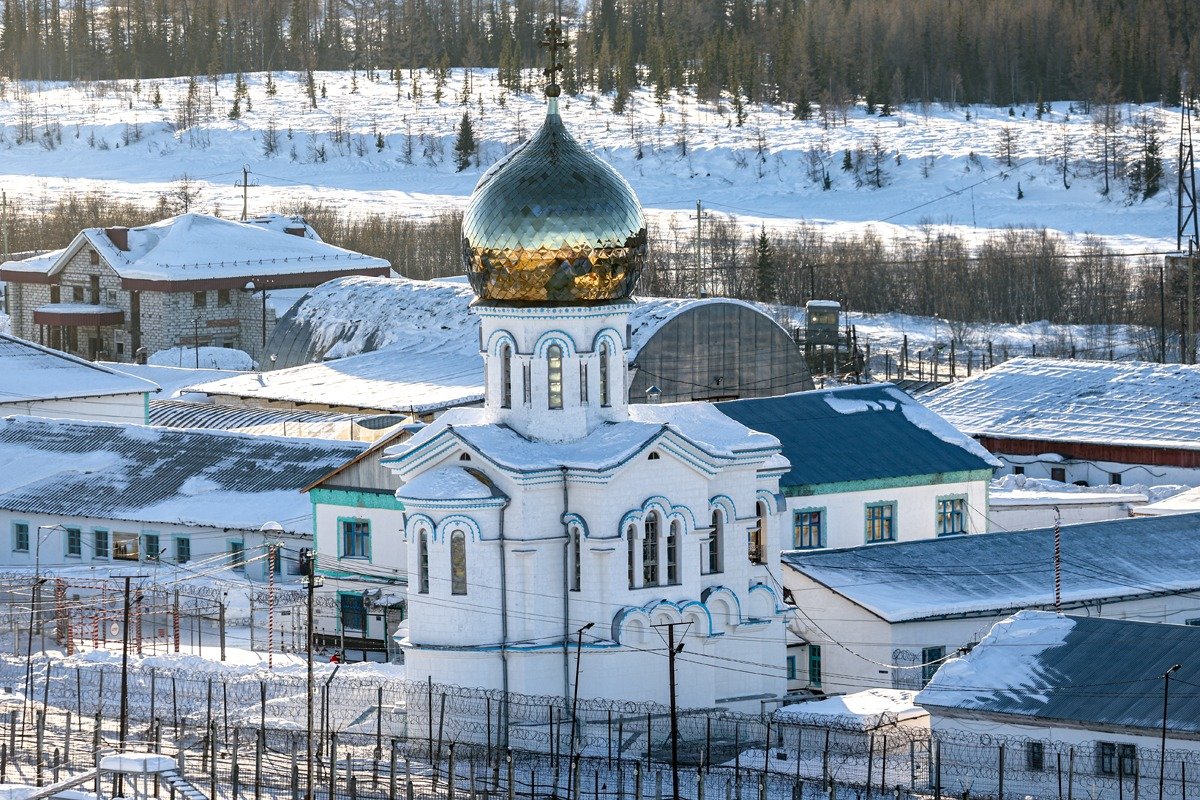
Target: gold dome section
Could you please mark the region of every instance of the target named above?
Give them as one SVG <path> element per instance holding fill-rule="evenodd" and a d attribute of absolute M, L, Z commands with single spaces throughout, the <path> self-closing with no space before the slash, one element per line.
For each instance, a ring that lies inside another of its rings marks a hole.
<path fill-rule="evenodd" d="M 545 123 L 533 138 L 482 177 L 472 196 L 463 220 L 463 264 L 474 291 L 484 300 L 520 303 L 565 303 L 602 302 L 627 298 L 634 290 L 646 256 L 646 228 L 641 208 L 631 187 L 614 169 L 579 146 L 564 128 L 552 97 Z"/>

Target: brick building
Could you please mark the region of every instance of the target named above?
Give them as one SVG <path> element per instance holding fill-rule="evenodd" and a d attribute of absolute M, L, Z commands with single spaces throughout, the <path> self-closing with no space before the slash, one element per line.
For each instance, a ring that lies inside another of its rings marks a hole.
<path fill-rule="evenodd" d="M 241 349 L 261 362 L 266 341 L 275 320 L 264 295 L 272 289 L 315 286 L 333 278 L 352 275 L 385 276 L 391 272 L 387 261 L 325 244 L 302 219 L 272 215 L 243 223 L 200 214 L 185 214 L 138 228 L 92 228 L 81 231 L 67 248 L 0 265 L 0 278 L 8 283 L 7 308 L 15 335 L 93 360 L 132 361 L 140 347 L 151 353 L 173 347 L 215 346 Z"/>

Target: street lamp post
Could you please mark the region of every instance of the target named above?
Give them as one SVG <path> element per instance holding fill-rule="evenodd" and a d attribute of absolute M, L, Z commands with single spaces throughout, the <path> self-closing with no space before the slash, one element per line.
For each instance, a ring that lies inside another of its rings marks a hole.
<path fill-rule="evenodd" d="M 573 758 L 576 754 L 577 710 L 582 648 L 582 642 L 583 634 L 594 626 L 595 622 L 589 622 L 577 630 L 577 653 L 571 715 L 570 749 Z M 570 785 L 574 771 L 573 769 L 568 777 L 568 784 Z"/>
<path fill-rule="evenodd" d="M 1158 800 L 1163 800 L 1165 780 L 1165 758 L 1167 723 L 1169 684 L 1170 675 L 1182 668 L 1180 664 L 1174 664 L 1163 675 L 1164 684 L 1163 691 L 1163 709 L 1160 746 L 1160 770 Z"/>
<path fill-rule="evenodd" d="M 65 532 L 66 528 L 60 524 L 40 525 L 36 528 L 34 548 L 35 552 L 35 571 L 33 583 L 31 588 L 30 609 L 30 625 L 27 642 L 26 695 L 32 705 L 32 683 L 33 677 L 32 644 L 35 625 L 41 621 L 41 587 L 44 581 L 40 575 L 40 547 L 46 533 L 53 530 L 61 530 Z M 38 625 L 41 635 L 41 649 L 45 651 L 44 632 Z"/>

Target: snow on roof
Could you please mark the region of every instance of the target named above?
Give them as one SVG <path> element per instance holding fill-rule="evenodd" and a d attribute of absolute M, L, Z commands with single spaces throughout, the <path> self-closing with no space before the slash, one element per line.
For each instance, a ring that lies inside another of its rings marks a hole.
<path fill-rule="evenodd" d="M 1179 514 L 1200 512 L 1200 488 L 1192 488 L 1132 510 L 1133 514 L 1150 516 Z"/>
<path fill-rule="evenodd" d="M 993 616 L 1031 607 L 1048 607 L 1054 603 L 1054 528 L 979 534 L 816 551 L 784 551 L 783 564 L 891 623 L 943 617 Z M 1196 537 L 1200 514 L 1131 518 L 1061 527 L 1062 595 L 1064 605 L 1121 597 L 1156 596 L 1200 589 L 1200 540 Z"/>
<path fill-rule="evenodd" d="M 1148 500 L 1169 497 L 1185 488 L 1177 485 L 1163 485 L 1151 487 L 1138 484 L 1131 485 L 1107 484 L 1092 486 L 1081 486 L 1022 475 L 1006 475 L 993 480 L 989 489 L 989 506 L 1063 505 L 1070 506 L 1097 504 L 1146 504 Z"/>
<path fill-rule="evenodd" d="M 944 707 L 1125 728 L 1157 729 L 1163 724 L 1162 675 L 1176 663 L 1182 666 L 1171 678 L 1189 686 L 1200 682 L 1200 627 L 1107 618 L 1062 616 L 1046 611 L 1022 611 L 998 623 L 969 653 L 944 663 L 916 699 L 919 704 L 935 711 Z M 1174 732 L 1200 733 L 1200 695 L 1186 691 L 1172 694 L 1166 725 Z"/>
<path fill-rule="evenodd" d="M 431 501 L 485 499 L 495 496 L 493 487 L 466 468 L 454 466 L 447 466 L 424 472 L 400 487 L 395 495 L 403 501 Z"/>
<path fill-rule="evenodd" d="M 311 504 L 300 489 L 366 449 L 365 443 L 258 436 L 215 431 L 181 430 L 129 425 L 22 417 L 0 418 L 0 507 L 8 511 L 153 523 L 178 524 L 257 530 L 266 521 L 278 521 L 289 532 L 312 534 Z"/>
<path fill-rule="evenodd" d="M 854 693 L 786 705 L 776 711 L 774 717 L 780 722 L 838 728 L 852 728 L 866 730 L 889 724 L 927 717 L 928 713 L 914 703 L 917 692 L 908 690 L 875 688 Z"/>
<path fill-rule="evenodd" d="M 147 774 L 160 773 L 178 769 L 178 762 L 173 757 L 152 753 L 143 753 L 126 752 L 103 756 L 100 761 L 99 768 L 103 771 L 136 774 Z"/>
<path fill-rule="evenodd" d="M 530 440 L 505 425 L 494 424 L 490 412 L 484 409 L 456 408 L 447 412 L 406 441 L 385 450 L 385 461 L 397 464 L 421 450 L 449 431 L 501 468 L 517 472 L 533 472 L 569 468 L 602 471 L 619 466 L 667 431 L 677 434 L 714 459 L 729 459 L 750 456 L 766 460 L 776 453 L 779 445 L 775 437 L 753 431 L 721 414 L 710 403 L 689 403 L 630 406 L 630 421 L 602 424 L 581 439 L 561 443 Z"/>
<path fill-rule="evenodd" d="M 176 428 L 195 428 L 239 431 L 247 433 L 277 432 L 284 423 L 295 423 L 298 427 L 292 430 L 308 430 L 325 427 L 332 434 L 323 438 L 345 438 L 334 434 L 338 430 L 345 432 L 348 424 L 357 417 L 346 413 L 279 408 L 263 408 L 256 406 L 232 406 L 210 403 L 199 403 L 176 400 L 154 400 L 150 402 L 149 423 L 154 426 Z"/>
<path fill-rule="evenodd" d="M 398 412 L 428 413 L 456 406 L 481 402 L 484 396 L 482 383 L 483 363 L 478 353 L 464 355 L 456 353 L 416 352 L 402 346 L 392 346 L 360 355 L 289 368 L 245 375 L 192 385 L 186 390 L 211 395 Z"/>
<path fill-rule="evenodd" d="M 716 408 L 750 428 L 772 434 L 780 440 L 792 467 L 781 479 L 782 486 L 791 487 L 991 469 L 1000 463 L 971 438 L 957 431 L 905 393 L 889 385 L 875 384 L 796 393 L 774 397 L 719 402 Z"/>
<path fill-rule="evenodd" d="M 134 376 L 153 382 L 162 388 L 162 392 L 157 396 L 163 400 L 178 397 L 182 389 L 193 384 L 234 376 L 240 373 L 214 369 L 195 369 L 186 365 L 178 367 L 149 365 L 143 365 L 132 363 L 98 362 L 103 366 L 116 372 Z"/>
<path fill-rule="evenodd" d="M 128 250 L 119 249 L 103 228 L 85 228 L 67 248 L 22 261 L 9 261 L 0 266 L 6 271 L 52 273 L 62 268 L 69 257 L 85 242 L 97 250 L 120 277 L 128 279 L 168 280 L 192 280 L 388 268 L 388 261 L 327 244 L 314 237 L 292 235 L 280 232 L 285 223 L 261 222 L 244 223 L 196 213 L 186 213 L 128 231 Z"/>
<path fill-rule="evenodd" d="M 159 392 L 159 387 L 156 383 L 121 372 L 105 365 L 95 363 L 0 332 L 0 406 L 9 403 L 59 399 Z"/>
<path fill-rule="evenodd" d="M 629 322 L 631 333 L 630 362 L 634 361 L 636 356 L 662 327 L 679 315 L 705 305 L 715 304 L 738 305 L 770 317 L 769 311 L 763 306 L 741 300 L 724 297 L 694 298 L 668 298 L 647 297 L 636 299 L 634 307 L 629 316 Z"/>
<path fill-rule="evenodd" d="M 980 374 L 923 395 L 920 400 L 959 429 L 974 436 L 1200 450 L 1200 366 L 1154 364 L 1146 362 L 1116 362 L 1022 358 L 1011 360 Z"/>

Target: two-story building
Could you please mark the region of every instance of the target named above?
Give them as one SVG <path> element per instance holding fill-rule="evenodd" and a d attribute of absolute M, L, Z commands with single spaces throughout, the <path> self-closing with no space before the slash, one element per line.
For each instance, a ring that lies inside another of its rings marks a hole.
<path fill-rule="evenodd" d="M 6 304 L 15 335 L 92 360 L 133 361 L 140 349 L 152 353 L 174 347 L 214 346 L 241 349 L 261 363 L 274 317 L 266 296 L 273 289 L 314 286 L 332 278 L 354 275 L 385 276 L 391 272 L 387 261 L 325 244 L 301 218 L 274 216 L 259 218 L 245 223 L 189 212 L 147 226 L 83 229 L 66 248 L 0 265 L 0 279 L 7 283 Z"/>

